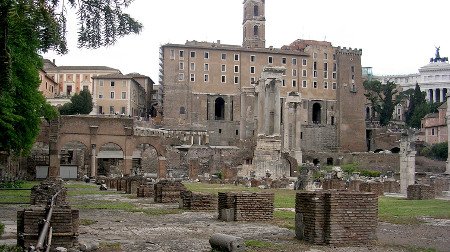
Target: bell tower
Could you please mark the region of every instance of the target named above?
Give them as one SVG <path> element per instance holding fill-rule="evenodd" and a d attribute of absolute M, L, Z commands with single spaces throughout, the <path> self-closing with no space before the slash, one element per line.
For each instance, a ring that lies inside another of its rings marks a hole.
<path fill-rule="evenodd" d="M 244 6 L 243 29 L 243 47 L 250 48 L 265 48 L 265 0 L 244 0 Z"/>

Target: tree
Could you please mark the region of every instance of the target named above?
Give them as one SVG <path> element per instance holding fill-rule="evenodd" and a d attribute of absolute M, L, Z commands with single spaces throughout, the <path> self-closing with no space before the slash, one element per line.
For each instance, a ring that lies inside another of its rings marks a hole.
<path fill-rule="evenodd" d="M 377 80 L 371 81 L 364 81 L 364 86 L 366 91 L 365 95 L 371 103 L 372 107 L 380 116 L 379 120 L 381 125 L 384 126 L 388 124 L 391 121 L 395 106 L 402 102 L 404 96 L 403 93 L 399 93 L 397 90 L 397 85 L 393 82 L 389 81 L 385 84 L 383 84 Z"/>
<path fill-rule="evenodd" d="M 443 103 L 430 103 L 426 101 L 426 93 L 421 91 L 419 86 L 416 82 L 416 85 L 414 91 L 408 89 L 405 93 L 409 96 L 409 103 L 408 110 L 406 113 L 406 123 L 409 127 L 421 129 L 421 120 L 428 114 L 437 112 L 438 107 Z"/>
<path fill-rule="evenodd" d="M 71 99 L 71 102 L 64 104 L 59 110 L 62 115 L 86 114 L 88 114 L 92 111 L 93 107 L 93 103 L 91 93 L 87 90 L 82 90 L 79 94 L 75 94 Z"/>
<path fill-rule="evenodd" d="M 47 118 L 55 114 L 38 91 L 39 81 L 38 71 L 42 66 L 42 59 L 38 53 L 54 50 L 60 53 L 67 53 L 66 38 L 66 13 L 67 7 L 76 9 L 79 25 L 78 36 L 78 47 L 95 48 L 114 44 L 120 37 L 141 31 L 142 25 L 121 10 L 130 5 L 133 0 L 33 0 L 0 0 L 0 130 L 0 150 L 13 151 L 20 153 L 28 151 L 31 147 L 39 131 L 40 117 L 45 111 Z"/>

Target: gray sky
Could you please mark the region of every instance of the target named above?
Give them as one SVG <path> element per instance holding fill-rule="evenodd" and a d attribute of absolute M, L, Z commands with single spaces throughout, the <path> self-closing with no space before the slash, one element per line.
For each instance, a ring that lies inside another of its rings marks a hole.
<path fill-rule="evenodd" d="M 358 48 L 363 49 L 362 66 L 372 66 L 374 74 L 402 74 L 417 73 L 420 67 L 426 65 L 435 53 L 435 46 L 441 46 L 440 56 L 450 56 L 449 8 L 450 0 L 411 1 L 403 0 L 379 0 L 375 1 L 349 0 L 316 0 L 312 1 L 290 0 L 266 0 L 266 46 L 280 47 L 300 38 L 331 42 L 335 46 Z M 243 0 L 164 0 L 160 1 L 137 0 L 125 11 L 145 25 L 142 34 L 121 38 L 115 46 L 93 50 L 77 48 L 76 40 L 77 32 L 75 16 L 70 17 L 68 36 L 69 53 L 63 56 L 52 53 L 43 54 L 44 58 L 55 59 L 57 65 L 102 65 L 117 68 L 124 73 L 137 72 L 150 76 L 157 84 L 159 65 L 159 46 L 168 43 L 184 44 L 186 40 L 211 41 L 221 40 L 221 43 L 242 45 L 242 34 Z"/>

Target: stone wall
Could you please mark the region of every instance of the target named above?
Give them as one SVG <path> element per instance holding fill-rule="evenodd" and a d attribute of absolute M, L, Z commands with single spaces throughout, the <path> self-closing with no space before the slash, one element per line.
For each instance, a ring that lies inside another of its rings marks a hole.
<path fill-rule="evenodd" d="M 55 205 L 66 205 L 67 188 L 63 187 L 63 180 L 46 180 L 35 186 L 31 189 L 31 193 L 30 198 L 31 205 L 47 205 L 53 196 L 59 191 L 60 191 L 54 202 Z"/>
<path fill-rule="evenodd" d="M 427 185 L 413 184 L 415 185 L 409 185 L 407 189 L 407 199 L 414 200 L 420 200 L 433 199 L 435 198 L 435 194 L 434 187 Z"/>
<path fill-rule="evenodd" d="M 140 185 L 137 189 L 137 197 L 153 198 L 155 194 L 154 185 Z"/>
<path fill-rule="evenodd" d="M 53 228 L 52 247 L 51 245 L 52 251 L 57 247 L 61 247 L 70 248 L 76 246 L 78 241 L 79 217 L 79 211 L 71 208 L 68 206 L 54 206 L 51 222 L 51 227 Z M 17 244 L 22 247 L 25 248 L 31 245 L 36 246 L 40 228 L 40 222 L 47 217 L 47 212 L 45 207 L 35 207 L 26 209 L 17 212 Z"/>
<path fill-rule="evenodd" d="M 332 190 L 330 189 L 339 190 L 346 190 L 346 184 L 344 180 L 338 179 L 328 179 L 323 181 L 322 186 L 323 190 Z"/>
<path fill-rule="evenodd" d="M 302 125 L 302 151 L 331 151 L 336 150 L 338 145 L 337 140 L 336 130 L 336 126 L 332 125 L 320 124 L 322 125 Z"/>
<path fill-rule="evenodd" d="M 394 180 L 387 180 L 383 182 L 384 188 L 384 192 L 387 193 L 400 193 L 400 183 L 398 181 Z"/>
<path fill-rule="evenodd" d="M 371 192 L 378 196 L 383 196 L 384 194 L 384 184 L 380 182 L 363 182 L 365 183 L 361 183 L 359 187 L 359 191 L 364 192 Z"/>
<path fill-rule="evenodd" d="M 322 245 L 325 244 L 336 246 L 355 246 L 369 244 L 373 243 L 376 239 L 378 200 L 375 194 L 371 193 L 351 192 L 325 191 L 316 191 L 314 192 L 300 192 L 296 194 L 296 237 L 310 243 Z"/>
<path fill-rule="evenodd" d="M 262 192 L 258 193 L 242 192 L 239 193 L 235 192 L 218 192 L 218 211 L 220 220 L 245 221 L 253 221 L 268 220 L 273 219 L 274 203 L 274 194 Z"/>
<path fill-rule="evenodd" d="M 446 191 L 450 191 L 450 187 L 449 189 L 450 183 L 450 177 L 443 177 L 430 176 L 426 177 L 418 179 L 419 180 L 419 184 L 429 185 L 433 187 L 435 192 L 435 196 L 443 196 L 443 192 Z"/>
<path fill-rule="evenodd" d="M 160 203 L 175 203 L 179 202 L 180 198 L 181 191 L 185 191 L 187 190 L 184 185 L 180 182 L 178 181 L 174 181 L 164 180 L 155 184 L 155 202 Z"/>
<path fill-rule="evenodd" d="M 201 211 L 208 210 L 216 210 L 217 208 L 217 197 L 214 195 L 210 194 L 202 193 L 187 191 L 182 191 L 181 194 L 182 204 L 180 207 L 184 208 L 184 209 Z"/>

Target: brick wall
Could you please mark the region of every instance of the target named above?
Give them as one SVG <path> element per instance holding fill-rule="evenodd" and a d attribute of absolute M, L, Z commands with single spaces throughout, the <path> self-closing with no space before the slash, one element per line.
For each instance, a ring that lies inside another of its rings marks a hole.
<path fill-rule="evenodd" d="M 180 197 L 181 195 L 182 203 L 182 208 L 190 210 L 216 210 L 217 208 L 217 197 L 214 195 L 210 194 L 202 193 L 187 191 L 182 191 Z"/>
<path fill-rule="evenodd" d="M 68 206 L 55 206 L 50 223 L 53 229 L 52 246 L 52 251 L 57 247 L 61 247 L 70 248 L 76 246 L 78 241 L 79 215 L 79 211 L 71 208 Z M 27 247 L 30 245 L 36 245 L 40 229 L 39 223 L 46 218 L 47 212 L 44 207 L 35 207 L 26 209 L 17 212 L 17 244 L 22 247 Z"/>
<path fill-rule="evenodd" d="M 365 183 L 361 183 L 359 187 L 359 191 L 364 192 L 371 192 L 378 196 L 383 196 L 384 194 L 384 184 L 380 182 L 363 182 Z"/>
<path fill-rule="evenodd" d="M 400 183 L 398 181 L 392 180 L 387 180 L 383 182 L 384 188 L 384 192 L 387 193 L 400 193 Z"/>
<path fill-rule="evenodd" d="M 328 190 L 332 189 L 339 190 L 346 190 L 346 184 L 344 180 L 338 179 L 326 179 L 328 180 L 324 180 L 322 186 L 323 190 Z"/>
<path fill-rule="evenodd" d="M 219 219 L 224 220 L 223 210 L 231 209 L 234 213 L 233 218 L 234 221 L 253 221 L 268 220 L 273 219 L 274 204 L 274 194 L 264 192 L 258 193 L 240 192 L 242 193 L 230 192 L 218 192 L 218 205 Z"/>
<path fill-rule="evenodd" d="M 420 200 L 433 199 L 435 198 L 435 194 L 434 187 L 427 185 L 413 184 L 415 185 L 409 185 L 407 189 L 407 199 L 414 200 Z"/>
<path fill-rule="evenodd" d="M 54 203 L 56 205 L 62 205 L 66 204 L 67 188 L 63 187 L 63 181 L 46 180 L 32 188 L 30 198 L 31 205 L 47 205 L 49 201 L 57 192 L 61 190 L 56 199 Z"/>
<path fill-rule="evenodd" d="M 136 191 L 137 197 L 146 197 L 150 198 L 154 197 L 155 193 L 154 186 L 153 184 L 149 185 L 140 185 L 137 189 L 137 193 Z"/>
<path fill-rule="evenodd" d="M 296 194 L 296 237 L 311 243 L 318 244 L 341 245 L 350 246 L 370 244 L 376 240 L 376 235 L 378 204 L 378 200 L 375 194 L 371 193 L 331 191 L 318 191 L 314 192 L 300 192 Z"/>
<path fill-rule="evenodd" d="M 183 191 L 187 190 L 183 184 L 181 182 L 177 181 L 172 181 L 164 180 L 155 184 L 155 202 L 160 203 L 174 203 L 179 202 L 180 198 L 181 191 Z"/>

